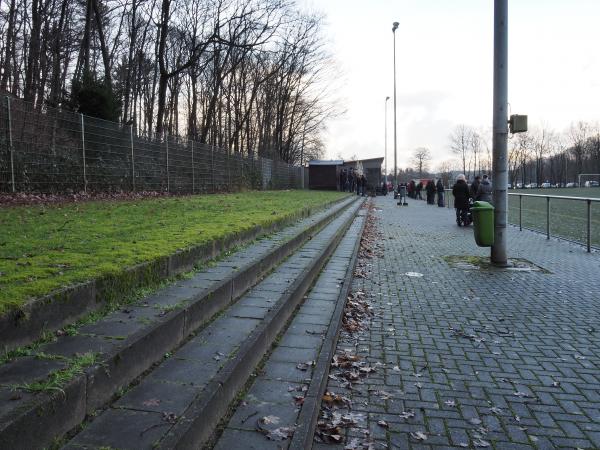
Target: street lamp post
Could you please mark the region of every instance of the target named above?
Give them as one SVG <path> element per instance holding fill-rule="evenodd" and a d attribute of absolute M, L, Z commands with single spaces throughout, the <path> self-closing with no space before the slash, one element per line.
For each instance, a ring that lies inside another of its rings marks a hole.
<path fill-rule="evenodd" d="M 386 95 L 385 102 L 385 117 L 384 136 L 385 158 L 385 187 L 387 191 L 388 175 L 388 170 L 387 163 L 388 159 L 387 152 L 387 103 L 391 97 L 387 96 Z"/>
<path fill-rule="evenodd" d="M 395 32 L 399 25 L 399 22 L 394 22 L 392 27 L 393 35 L 393 74 L 394 78 L 393 83 L 394 123 L 394 185 L 397 186 L 398 185 L 397 172 L 397 124 L 396 101 L 396 47 Z"/>

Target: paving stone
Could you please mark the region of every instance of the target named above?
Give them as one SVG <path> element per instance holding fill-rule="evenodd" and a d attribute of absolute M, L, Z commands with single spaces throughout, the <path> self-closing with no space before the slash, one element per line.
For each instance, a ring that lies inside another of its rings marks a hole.
<path fill-rule="evenodd" d="M 563 241 L 546 240 L 545 236 L 508 227 L 509 254 L 511 258 L 523 258 L 548 271 L 470 270 L 452 264 L 451 259 L 459 257 L 489 257 L 489 250 L 474 245 L 472 228 L 458 228 L 454 222 L 454 211 L 430 206 L 420 201 L 409 201 L 409 208 L 398 208 L 390 197 L 377 197 L 375 201 L 384 256 L 371 258 L 368 278 L 354 278 L 352 288 L 370 294 L 375 315 L 369 329 L 350 339 L 340 338 L 337 349 L 352 348 L 366 360 L 385 362 L 386 370 L 373 376 L 369 384 L 387 390 L 399 387 L 405 393 L 389 405 L 376 401 L 357 405 L 357 409 L 373 414 L 381 413 L 398 414 L 407 408 L 415 411 L 415 418 L 406 423 L 391 422 L 389 448 L 459 448 L 460 443 L 473 446 L 473 433 L 482 424 L 488 431 L 482 438 L 492 442 L 495 449 L 577 448 L 599 448 L 600 428 L 593 428 L 600 419 L 600 395 L 597 369 L 600 365 L 600 333 L 592 332 L 600 321 L 600 300 L 595 293 L 600 292 L 600 254 Z M 436 436 L 420 444 L 411 439 L 409 433 L 420 429 Z M 357 390 L 346 392 L 356 405 L 367 398 Z M 315 290 L 315 297 L 326 299 L 327 286 Z M 419 381 L 421 388 L 417 388 L 414 374 L 423 368 Z M 455 400 L 457 408 L 447 408 L 445 400 Z M 331 379 L 327 388 L 338 388 Z M 411 271 L 423 276 L 410 276 Z M 399 371 L 389 371 L 396 365 Z"/>
<path fill-rule="evenodd" d="M 226 429 L 222 435 L 214 449 L 215 450 L 283 450 L 287 449 L 289 445 L 289 441 L 270 441 L 263 435 L 257 432 L 231 429 Z"/>

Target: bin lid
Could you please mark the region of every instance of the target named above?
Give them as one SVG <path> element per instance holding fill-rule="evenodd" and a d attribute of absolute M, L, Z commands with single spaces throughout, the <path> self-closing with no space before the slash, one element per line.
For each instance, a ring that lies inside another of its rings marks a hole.
<path fill-rule="evenodd" d="M 489 202 L 481 201 L 475 201 L 471 209 L 480 210 L 494 210 L 494 207 Z"/>

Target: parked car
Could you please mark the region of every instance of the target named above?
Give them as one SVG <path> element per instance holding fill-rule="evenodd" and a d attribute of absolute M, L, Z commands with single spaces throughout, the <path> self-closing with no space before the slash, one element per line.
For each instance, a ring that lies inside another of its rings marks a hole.
<path fill-rule="evenodd" d="M 577 187 L 577 183 L 571 182 L 570 182 L 566 184 L 566 187 L 569 188 L 573 187 Z"/>
<path fill-rule="evenodd" d="M 541 184 L 541 188 L 550 188 L 552 187 L 551 183 L 547 182 L 545 182 Z"/>
<path fill-rule="evenodd" d="M 600 182 L 599 184 L 598 181 L 586 181 L 585 183 L 585 187 L 596 187 L 600 186 Z"/>
<path fill-rule="evenodd" d="M 530 183 L 525 186 L 525 188 L 529 189 L 533 189 L 538 188 L 538 184 L 536 183 Z"/>
<path fill-rule="evenodd" d="M 517 189 L 521 189 L 523 188 L 523 184 L 521 183 L 516 183 L 516 187 Z"/>

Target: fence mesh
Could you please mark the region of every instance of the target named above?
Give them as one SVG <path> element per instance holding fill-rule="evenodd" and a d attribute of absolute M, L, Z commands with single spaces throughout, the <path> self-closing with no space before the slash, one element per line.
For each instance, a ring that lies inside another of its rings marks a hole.
<path fill-rule="evenodd" d="M 177 136 L 150 137 L 137 135 L 133 127 L 48 107 L 42 111 L 35 110 L 31 104 L 8 97 L 0 97 L 0 191 L 58 193 L 88 191 L 100 192 L 123 191 L 163 191 L 175 193 L 205 193 L 251 189 L 287 189 L 303 187 L 301 168 L 279 161 L 232 152 Z"/>

